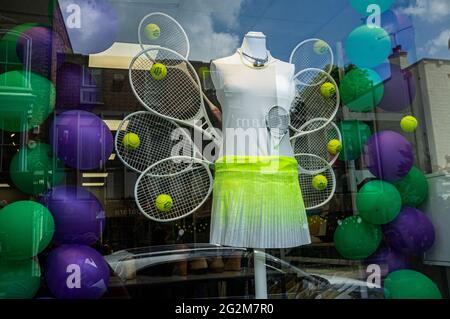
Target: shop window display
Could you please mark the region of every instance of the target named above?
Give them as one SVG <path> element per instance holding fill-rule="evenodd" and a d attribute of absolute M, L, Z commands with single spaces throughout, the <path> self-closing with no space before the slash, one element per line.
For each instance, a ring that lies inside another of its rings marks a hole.
<path fill-rule="evenodd" d="M 127 6 L 118 1 L 36 0 L 33 6 L 39 14 L 33 15 L 21 1 L 7 4 L 0 16 L 0 179 L 0 298 L 114 299 L 127 298 L 390 299 L 437 299 L 449 297 L 448 279 L 450 261 L 445 258 L 447 250 L 445 187 L 434 187 L 436 180 L 444 186 L 448 168 L 447 118 L 449 58 L 447 43 L 425 40 L 424 33 L 436 34 L 436 40 L 445 27 L 442 23 L 426 21 L 414 11 L 420 1 L 324 1 L 327 13 L 319 15 L 318 4 L 289 1 L 261 1 L 261 9 L 249 13 L 256 0 L 202 2 L 185 0 L 174 6 L 156 1 L 129 1 Z M 435 206 L 436 197 L 445 202 Z M 307 15 L 318 19 L 308 23 Z"/>

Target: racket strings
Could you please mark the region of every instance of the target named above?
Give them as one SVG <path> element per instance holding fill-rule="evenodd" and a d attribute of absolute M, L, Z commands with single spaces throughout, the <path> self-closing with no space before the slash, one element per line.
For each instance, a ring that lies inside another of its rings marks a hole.
<path fill-rule="evenodd" d="M 334 61 L 334 56 L 331 48 L 325 41 L 318 39 L 310 39 L 303 42 L 297 46 L 291 54 L 290 63 L 294 64 L 296 73 L 297 73 L 309 68 L 314 68 L 319 69 L 327 73 L 331 73 Z M 307 78 L 300 77 L 299 80 L 304 84 L 311 84 Z M 319 79 L 315 79 L 313 83 L 317 83 Z"/>
<path fill-rule="evenodd" d="M 337 127 L 334 123 L 331 123 L 326 126 L 318 131 L 314 131 L 308 134 L 294 137 L 292 143 L 295 154 L 312 154 L 320 157 L 324 159 L 331 165 L 335 162 L 339 154 L 332 155 L 328 151 L 328 143 L 332 140 L 337 140 L 341 141 L 341 136 Z M 318 119 L 306 124 L 304 129 L 307 131 L 316 129 L 318 127 L 322 126 L 325 119 Z"/>
<path fill-rule="evenodd" d="M 332 169 L 325 160 L 310 154 L 302 154 L 296 156 L 299 170 L 299 182 L 306 209 L 313 209 L 322 206 L 330 200 L 334 194 L 336 183 L 335 175 Z M 318 175 L 322 175 L 327 178 L 328 183 L 325 189 L 321 190 L 318 190 L 313 187 L 313 178 Z"/>
<path fill-rule="evenodd" d="M 195 78 L 195 71 L 189 66 L 179 67 L 185 62 L 170 51 L 161 49 L 141 52 L 137 58 L 135 58 L 130 68 L 130 79 L 136 94 L 146 108 L 161 115 L 178 120 L 189 121 L 198 119 L 201 113 L 202 101 L 201 92 L 198 85 L 191 79 Z M 150 72 L 155 63 L 160 63 L 166 66 L 167 70 L 167 74 L 164 79 L 160 80 L 154 79 Z M 151 58 L 156 52 L 157 58 Z"/>
<path fill-rule="evenodd" d="M 207 167 L 200 163 L 189 161 L 176 162 L 171 159 L 168 159 L 153 166 L 143 174 L 138 182 L 136 190 L 136 200 L 143 211 L 147 216 L 160 221 L 164 221 L 176 219 L 184 217 L 195 211 L 204 201 L 209 196 L 212 183 L 212 179 Z M 155 203 L 156 198 L 163 193 L 171 196 L 173 203 L 172 209 L 166 212 L 158 210 Z"/>
<path fill-rule="evenodd" d="M 328 124 L 333 119 L 337 111 L 339 104 L 338 94 L 328 97 L 322 95 L 321 89 L 321 85 L 317 85 L 311 86 L 307 85 L 297 84 L 296 89 L 296 95 L 293 102 L 290 115 L 291 119 L 291 127 L 298 132 L 311 132 L 327 125 L 327 122 L 316 122 L 317 127 L 309 126 L 307 131 L 305 128 L 305 124 L 317 118 L 324 118 L 328 120 Z M 327 80 L 334 84 L 334 80 L 330 76 L 319 70 L 312 69 L 310 70 L 306 70 L 297 76 L 299 76 L 306 73 L 308 77 L 314 79 L 321 78 L 320 82 L 324 84 Z"/>
<path fill-rule="evenodd" d="M 126 165 L 141 173 L 151 165 L 163 159 L 170 157 L 175 147 L 185 150 L 192 150 L 193 146 L 191 141 L 188 135 L 182 135 L 182 140 L 172 139 L 172 134 L 178 130 L 182 130 L 179 126 L 172 122 L 164 119 L 148 112 L 138 112 L 126 118 L 119 127 L 116 138 L 116 150 L 119 156 Z M 123 142 L 124 137 L 130 133 L 137 134 L 140 143 L 138 147 L 134 149 L 127 148 Z"/>
<path fill-rule="evenodd" d="M 141 21 L 139 35 L 140 42 L 142 49 L 146 49 L 149 46 L 157 46 L 171 49 L 177 52 L 184 57 L 187 57 L 189 53 L 189 41 L 182 27 L 172 18 L 164 14 L 158 13 L 154 13 L 147 16 Z M 150 31 L 147 26 L 151 24 L 156 25 L 159 29 L 159 36 L 149 36 L 148 33 Z"/>
<path fill-rule="evenodd" d="M 270 131 L 271 135 L 277 138 L 281 138 L 289 131 L 290 118 L 289 114 L 284 108 L 276 106 L 270 109 L 267 115 L 266 122 L 267 127 Z"/>

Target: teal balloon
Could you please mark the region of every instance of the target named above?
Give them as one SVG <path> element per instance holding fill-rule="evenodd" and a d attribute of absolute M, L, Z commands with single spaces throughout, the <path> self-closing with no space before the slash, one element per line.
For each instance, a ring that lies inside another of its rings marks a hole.
<path fill-rule="evenodd" d="M 391 52 L 391 40 L 389 35 L 383 28 L 377 27 L 371 27 L 364 25 L 353 30 L 348 37 L 345 43 L 345 49 L 347 56 L 352 64 L 354 64 L 362 68 L 372 68 L 381 64 L 387 59 Z"/>
<path fill-rule="evenodd" d="M 373 10 L 368 12 L 368 7 L 373 4 L 375 4 L 379 6 L 381 12 L 380 13 L 384 12 L 388 10 L 392 7 L 394 0 L 350 0 L 351 6 L 357 11 L 363 15 L 366 16 L 373 14 Z"/>
<path fill-rule="evenodd" d="M 345 258 L 353 260 L 361 260 L 366 258 L 373 254 L 378 248 L 382 238 L 382 234 L 380 226 L 367 223 L 358 216 L 351 216 L 342 221 L 337 228 L 334 234 L 334 240 L 337 251 Z"/>
<path fill-rule="evenodd" d="M 348 121 L 343 121 L 338 124 L 338 127 L 341 133 L 342 137 L 342 150 L 339 155 L 338 159 L 342 161 L 354 160 L 358 159 L 361 155 L 363 150 L 364 145 L 368 139 L 372 134 L 371 130 L 369 126 L 363 122 L 356 120 L 350 120 Z"/>
<path fill-rule="evenodd" d="M 32 259 L 29 259 L 21 261 L 0 260 L 0 299 L 30 299 L 34 297 L 40 287 L 41 277 L 41 272 L 39 263 Z"/>
<path fill-rule="evenodd" d="M 0 129 L 12 132 L 22 132 L 27 131 L 43 123 L 53 111 L 55 106 L 55 88 L 52 82 L 45 78 L 32 72 L 18 71 L 11 71 L 0 74 L 0 91 L 4 93 L 0 95 Z"/>
<path fill-rule="evenodd" d="M 391 273 L 387 276 L 384 282 L 384 293 L 386 299 L 443 299 L 440 291 L 436 284 L 429 278 L 421 273 L 411 270 L 399 270 Z"/>
<path fill-rule="evenodd" d="M 382 80 L 378 73 L 373 70 L 365 68 L 356 68 L 347 73 L 342 80 L 339 88 L 342 101 L 350 110 L 357 112 L 365 112 L 372 111 L 382 100 L 384 93 L 384 85 Z"/>
<path fill-rule="evenodd" d="M 428 183 L 426 178 L 422 171 L 420 171 L 417 167 L 413 166 L 409 173 L 405 177 L 398 181 L 394 183 L 395 186 L 401 195 L 403 206 L 410 207 L 418 207 L 425 201 L 428 196 Z"/>
<path fill-rule="evenodd" d="M 0 260 L 6 259 L 11 260 L 24 260 L 35 256 L 47 247 L 53 236 L 55 227 L 52 215 L 47 208 L 37 202 L 29 201 L 20 201 L 9 204 L 0 210 Z"/>
<path fill-rule="evenodd" d="M 394 185 L 380 180 L 377 180 L 366 183 L 360 190 L 357 195 L 356 202 L 359 214 L 363 220 L 369 223 L 379 225 L 387 224 L 395 219 L 400 212 L 402 206 L 402 202 L 400 194 Z"/>

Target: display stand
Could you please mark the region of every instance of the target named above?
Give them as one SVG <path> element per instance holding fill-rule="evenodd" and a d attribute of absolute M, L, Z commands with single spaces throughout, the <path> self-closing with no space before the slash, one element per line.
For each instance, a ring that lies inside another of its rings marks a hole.
<path fill-rule="evenodd" d="M 254 249 L 254 263 L 255 297 L 257 299 L 268 299 L 267 288 L 267 273 L 266 275 L 265 253 L 264 249 Z"/>

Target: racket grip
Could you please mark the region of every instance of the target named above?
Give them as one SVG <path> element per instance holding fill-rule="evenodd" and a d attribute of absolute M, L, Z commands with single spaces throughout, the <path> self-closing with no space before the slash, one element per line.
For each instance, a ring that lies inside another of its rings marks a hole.
<path fill-rule="evenodd" d="M 208 97 L 204 94 L 203 95 L 204 99 L 206 102 L 206 103 L 216 119 L 221 123 L 222 121 L 222 113 L 220 109 L 210 101 Z"/>
<path fill-rule="evenodd" d="M 211 108 L 211 110 L 216 119 L 221 123 L 222 121 L 222 113 L 216 106 L 215 108 Z"/>

